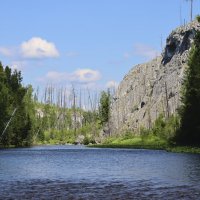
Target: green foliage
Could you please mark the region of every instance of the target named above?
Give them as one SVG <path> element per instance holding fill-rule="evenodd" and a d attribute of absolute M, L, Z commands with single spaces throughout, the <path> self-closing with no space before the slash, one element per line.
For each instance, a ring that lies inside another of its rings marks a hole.
<path fill-rule="evenodd" d="M 176 132 L 179 126 L 179 117 L 176 115 L 172 115 L 167 119 L 166 120 L 162 114 L 156 119 L 156 120 L 153 127 L 151 131 L 152 133 L 153 134 L 161 138 L 167 140 L 165 141 L 171 142 L 173 141 L 175 136 L 176 136 Z"/>
<path fill-rule="evenodd" d="M 144 137 L 132 134 L 125 134 L 120 137 L 110 137 L 105 140 L 102 145 L 96 145 L 94 146 L 102 147 L 121 148 L 142 148 L 161 149 L 165 148 L 167 145 L 167 141 L 159 137 L 152 134 L 149 134 Z"/>
<path fill-rule="evenodd" d="M 200 148 L 189 146 L 170 146 L 166 148 L 167 151 L 179 153 L 187 153 L 200 154 Z"/>
<path fill-rule="evenodd" d="M 184 82 L 182 92 L 182 105 L 180 108 L 179 112 L 181 119 L 181 123 L 180 128 L 177 135 L 176 140 L 179 144 L 190 145 L 200 145 L 200 32 L 197 32 L 194 40 L 194 44 L 190 53 L 190 55 L 188 63 L 188 67 L 185 74 Z"/>
<path fill-rule="evenodd" d="M 176 134 L 176 131 L 179 126 L 179 120 L 178 116 L 171 116 L 167 119 L 164 118 L 163 115 L 160 115 L 155 122 L 153 127 L 151 128 L 153 129 L 145 129 L 144 127 L 140 127 L 140 130 L 138 134 L 128 131 L 124 133 L 124 134 L 107 137 L 101 145 L 96 145 L 100 147 L 123 148 L 141 148 L 160 149 L 164 149 L 169 146 L 174 144 L 174 138 Z"/>
<path fill-rule="evenodd" d="M 99 111 L 99 115 L 100 123 L 103 125 L 109 121 L 110 111 L 111 96 L 109 91 L 107 92 L 103 91 L 101 94 L 100 101 Z"/>
<path fill-rule="evenodd" d="M 47 130 L 44 132 L 44 136 L 43 140 L 40 140 L 38 137 L 37 143 L 44 144 L 72 144 L 76 143 L 76 140 L 77 138 L 75 134 L 73 129 L 63 130 L 49 129 L 51 130 Z M 95 142 L 93 131 L 94 129 L 94 124 L 89 124 L 87 125 L 86 125 L 77 129 L 77 135 L 81 135 L 84 136 L 83 144 L 85 144 L 86 145 L 91 143 L 94 144 Z M 98 132 L 98 126 L 97 124 L 95 131 Z"/>
<path fill-rule="evenodd" d="M 36 119 L 39 132 L 34 142 L 36 144 L 59 144 L 76 143 L 76 139 L 80 136 L 84 136 L 83 144 L 94 143 L 94 138 L 97 136 L 100 129 L 100 125 L 98 119 L 98 113 L 95 111 L 84 111 L 79 108 L 73 109 L 75 108 L 62 108 L 55 105 L 39 103 L 35 102 L 36 115 Z M 74 110 L 76 114 L 76 122 L 75 124 L 74 117 Z M 76 133 L 74 130 L 76 126 Z"/>
<path fill-rule="evenodd" d="M 200 23 L 200 15 L 197 15 L 196 18 L 199 23 Z"/>
<path fill-rule="evenodd" d="M 28 86 L 27 88 L 22 86 L 22 78 L 21 73 L 15 70 L 13 71 L 7 66 L 4 68 L 0 62 L 0 121 L 0 145 L 9 146 L 9 145 L 20 146 L 27 146 L 31 145 L 32 141 L 33 131 L 33 123 L 32 121 L 34 117 L 34 107 L 32 103 L 31 104 L 32 98 L 32 91 Z M 11 119 L 10 123 L 3 136 L 2 133 L 5 128 L 7 123 Z M 16 108 L 13 118 L 11 118 L 12 114 Z"/>

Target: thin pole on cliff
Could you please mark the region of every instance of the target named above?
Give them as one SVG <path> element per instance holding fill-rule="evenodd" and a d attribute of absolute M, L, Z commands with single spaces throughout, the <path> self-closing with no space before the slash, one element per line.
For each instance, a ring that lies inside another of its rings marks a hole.
<path fill-rule="evenodd" d="M 191 1 L 191 22 L 193 18 L 193 0 L 189 0 Z"/>
<path fill-rule="evenodd" d="M 190 19 L 192 22 L 193 16 L 193 1 L 195 0 L 187 0 L 185 1 L 190 1 L 191 5 L 190 3 Z"/>
<path fill-rule="evenodd" d="M 183 23 L 182 22 L 182 6 L 180 1 L 180 25 L 181 27 Z"/>

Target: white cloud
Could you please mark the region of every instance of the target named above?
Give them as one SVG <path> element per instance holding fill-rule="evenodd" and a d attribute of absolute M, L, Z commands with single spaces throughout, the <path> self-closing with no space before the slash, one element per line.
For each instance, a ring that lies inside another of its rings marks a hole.
<path fill-rule="evenodd" d="M 77 70 L 73 73 L 71 75 L 72 80 L 76 80 L 74 81 L 78 80 L 80 82 L 94 82 L 100 79 L 101 77 L 100 72 L 96 70 L 88 69 L 79 69 Z"/>
<path fill-rule="evenodd" d="M 12 56 L 13 52 L 12 52 L 11 48 L 4 47 L 0 47 L 0 54 L 1 54 L 8 57 Z"/>
<path fill-rule="evenodd" d="M 108 81 L 106 84 L 107 89 L 108 88 L 112 88 L 116 89 L 118 87 L 119 83 L 115 81 L 111 80 L 112 81 Z"/>
<path fill-rule="evenodd" d="M 134 45 L 134 54 L 140 56 L 150 59 L 155 58 L 159 53 L 157 50 L 149 46 L 144 44 L 138 44 L 140 43 Z"/>
<path fill-rule="evenodd" d="M 95 70 L 89 69 L 79 69 L 71 73 L 64 72 L 50 71 L 43 77 L 38 79 L 41 81 L 45 81 L 57 83 L 66 82 L 73 82 L 91 84 L 95 82 L 101 78 L 101 76 L 100 72 Z"/>
<path fill-rule="evenodd" d="M 34 37 L 29 40 L 22 43 L 20 47 L 22 55 L 25 58 L 43 58 L 54 57 L 58 57 L 59 55 L 59 53 L 54 44 L 54 43 L 49 42 L 39 37 Z"/>

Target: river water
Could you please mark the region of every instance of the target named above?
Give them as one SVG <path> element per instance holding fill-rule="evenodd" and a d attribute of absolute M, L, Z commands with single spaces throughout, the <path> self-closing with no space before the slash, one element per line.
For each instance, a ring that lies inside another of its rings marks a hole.
<path fill-rule="evenodd" d="M 200 155 L 170 153 L 163 151 L 126 149 L 99 149 L 89 148 L 82 146 L 39 146 L 41 147 L 10 149 L 0 149 L 0 199 L 17 199 L 21 200 L 26 199 L 97 199 L 107 200 L 124 199 L 136 199 L 140 200 L 144 199 L 148 200 L 155 199 L 189 199 L 200 199 Z"/>

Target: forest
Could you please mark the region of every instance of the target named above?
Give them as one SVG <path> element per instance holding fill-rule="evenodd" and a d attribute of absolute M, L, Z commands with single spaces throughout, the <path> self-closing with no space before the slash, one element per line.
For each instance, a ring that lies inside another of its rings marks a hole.
<path fill-rule="evenodd" d="M 108 120 L 109 110 L 110 92 L 103 92 L 100 94 L 92 92 L 87 89 L 83 90 L 78 90 L 72 85 L 70 92 L 66 91 L 63 87 L 57 88 L 52 85 L 46 86 L 41 92 L 39 87 L 34 91 L 31 85 L 24 87 L 22 83 L 22 73 L 15 70 L 13 71 L 8 66 L 4 67 L 0 64 L 0 132 L 0 146 L 12 146 L 17 147 L 30 146 L 36 144 L 77 144 L 81 143 L 84 144 L 95 143 L 98 138 L 100 129 Z"/>

